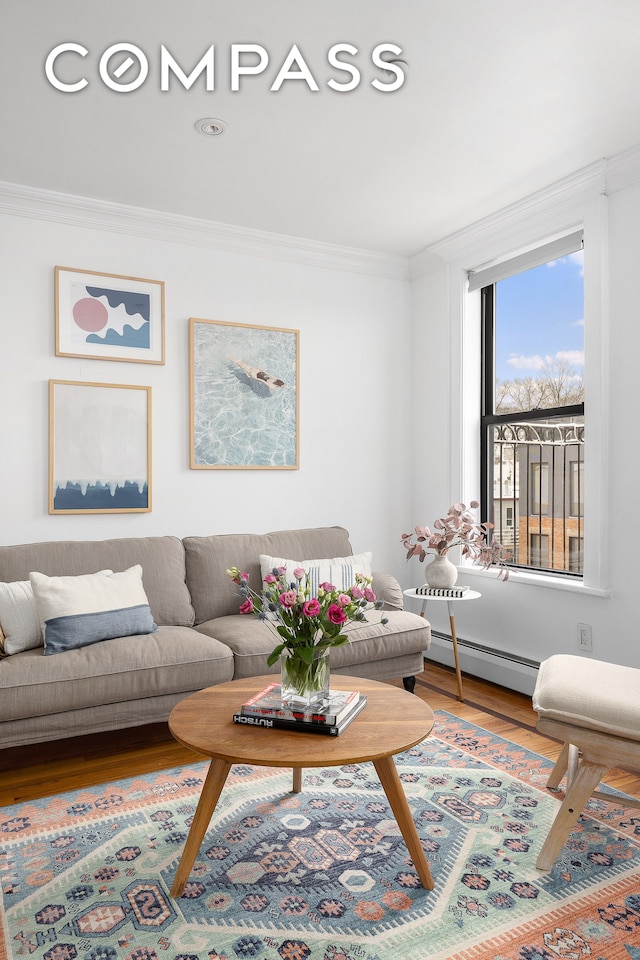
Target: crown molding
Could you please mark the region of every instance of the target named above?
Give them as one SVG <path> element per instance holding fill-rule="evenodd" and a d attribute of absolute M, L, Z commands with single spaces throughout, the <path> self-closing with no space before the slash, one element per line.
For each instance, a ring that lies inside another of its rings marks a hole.
<path fill-rule="evenodd" d="M 414 280 L 431 272 L 442 262 L 455 263 L 463 269 L 477 269 L 489 262 L 537 242 L 549 239 L 554 231 L 565 232 L 569 229 L 580 227 L 584 220 L 586 205 L 599 197 L 623 189 L 640 180 L 640 144 L 611 158 L 599 160 L 537 192 L 494 213 L 428 246 L 409 259 L 409 279 Z"/>
<path fill-rule="evenodd" d="M 613 193 L 632 185 L 640 180 L 640 145 L 637 145 L 605 161 L 606 165 L 604 180 L 605 180 L 605 190 L 607 194 Z"/>
<path fill-rule="evenodd" d="M 197 246 L 228 253 L 258 257 L 316 267 L 400 280 L 408 280 L 408 261 L 406 257 L 289 236 L 110 202 L 0 181 L 0 212 L 11 215 L 186 245 Z"/>
<path fill-rule="evenodd" d="M 604 161 L 598 161 L 563 179 L 472 224 L 467 227 L 436 242 L 410 259 L 409 269 L 412 280 L 422 276 L 436 257 L 448 263 L 456 263 L 464 269 L 477 269 L 487 262 L 549 236 L 556 229 L 560 231 L 570 227 L 579 226 L 584 215 L 585 204 L 603 192 Z"/>

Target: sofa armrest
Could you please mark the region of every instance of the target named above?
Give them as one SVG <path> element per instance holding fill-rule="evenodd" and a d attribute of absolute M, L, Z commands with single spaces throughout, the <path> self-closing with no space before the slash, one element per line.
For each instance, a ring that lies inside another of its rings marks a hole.
<path fill-rule="evenodd" d="M 383 601 L 385 610 L 403 610 L 403 595 L 401 587 L 396 578 L 389 574 L 380 572 L 373 572 L 372 588 L 378 599 Z"/>

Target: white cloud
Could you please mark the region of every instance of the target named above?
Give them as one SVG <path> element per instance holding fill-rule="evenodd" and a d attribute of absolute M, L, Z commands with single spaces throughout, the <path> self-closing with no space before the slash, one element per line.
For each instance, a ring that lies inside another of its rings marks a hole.
<path fill-rule="evenodd" d="M 584 366 L 584 351 L 575 350 L 573 351 L 558 351 L 553 357 L 549 355 L 543 357 L 537 354 L 528 356 L 513 354 L 508 358 L 508 364 L 516 369 L 523 370 L 539 371 L 544 369 L 545 365 L 553 362 L 554 360 L 565 361 L 573 366 Z"/>
<path fill-rule="evenodd" d="M 574 366 L 584 366 L 584 351 L 576 350 L 571 351 L 557 351 L 556 358 L 560 360 L 565 360 L 570 364 Z"/>
<path fill-rule="evenodd" d="M 585 326 L 585 322 L 584 317 L 580 319 L 575 321 L 572 325 L 572 326 L 579 327 L 583 327 Z"/>
<path fill-rule="evenodd" d="M 579 268 L 580 275 L 584 277 L 584 257 L 583 250 L 580 250 L 573 253 L 568 256 L 568 259 L 575 265 Z"/>
<path fill-rule="evenodd" d="M 560 263 L 570 262 L 578 268 L 580 276 L 584 276 L 584 259 L 583 250 L 579 250 L 564 257 L 557 258 L 556 260 L 550 261 L 546 264 L 550 268 L 555 268 Z"/>
<path fill-rule="evenodd" d="M 544 367 L 545 359 L 538 355 L 525 356 L 512 354 L 508 359 L 508 364 L 518 369 L 540 370 Z"/>

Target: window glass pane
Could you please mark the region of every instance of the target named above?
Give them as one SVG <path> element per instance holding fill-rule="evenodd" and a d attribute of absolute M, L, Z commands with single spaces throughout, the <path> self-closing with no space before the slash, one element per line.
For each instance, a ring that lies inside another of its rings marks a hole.
<path fill-rule="evenodd" d="M 555 259 L 530 268 L 535 256 L 515 267 L 519 272 L 507 276 L 499 272 L 482 290 L 483 356 L 483 401 L 482 420 L 483 505 L 495 525 L 495 535 L 511 553 L 513 565 L 582 575 L 584 496 L 584 286 L 582 250 L 562 256 L 553 248 Z"/>
<path fill-rule="evenodd" d="M 560 407 L 583 402 L 584 328 L 584 298 L 583 251 L 569 255 L 499 281 L 495 284 L 495 412 L 499 413 Z"/>
<path fill-rule="evenodd" d="M 549 463 L 534 462 L 530 464 L 530 512 L 537 515 L 549 513 L 549 498 L 548 494 L 549 486 Z"/>
<path fill-rule="evenodd" d="M 573 517 L 582 517 L 584 510 L 584 463 L 576 460 L 571 463 L 570 492 L 570 515 Z"/>
<path fill-rule="evenodd" d="M 530 534 L 530 565 L 538 567 L 549 567 L 549 536 L 545 534 Z"/>
<path fill-rule="evenodd" d="M 552 570 L 575 573 L 582 573 L 584 417 L 547 417 L 493 424 L 488 430 L 488 448 L 490 452 L 490 488 L 493 492 L 492 516 L 495 527 L 495 535 L 510 553 L 514 565 L 546 567 Z"/>
<path fill-rule="evenodd" d="M 569 568 L 572 572 L 581 573 L 583 572 L 583 539 L 580 537 L 571 537 L 569 541 L 570 558 L 570 564 Z"/>

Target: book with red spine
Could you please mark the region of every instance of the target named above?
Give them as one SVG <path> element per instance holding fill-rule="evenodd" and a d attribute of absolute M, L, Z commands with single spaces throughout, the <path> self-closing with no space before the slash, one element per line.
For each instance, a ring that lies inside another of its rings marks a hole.
<path fill-rule="evenodd" d="M 309 709 L 293 708 L 282 703 L 281 694 L 281 683 L 272 682 L 241 705 L 239 713 L 244 716 L 265 717 L 308 723 L 338 725 L 358 707 L 362 695 L 357 691 L 330 690 L 328 696 L 316 702 Z"/>
<path fill-rule="evenodd" d="M 357 716 L 366 705 L 366 696 L 359 696 L 354 707 L 350 711 L 338 724 L 323 722 L 318 723 L 307 719 L 296 719 L 292 717 L 286 717 L 263 714 L 245 714 L 241 712 L 234 713 L 232 718 L 234 723 L 240 724 L 250 727 L 263 727 L 269 729 L 278 729 L 293 732 L 310 733 L 333 736 L 338 736 Z"/>

